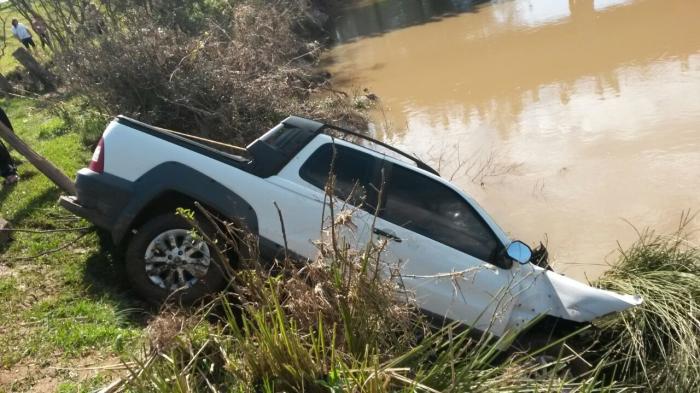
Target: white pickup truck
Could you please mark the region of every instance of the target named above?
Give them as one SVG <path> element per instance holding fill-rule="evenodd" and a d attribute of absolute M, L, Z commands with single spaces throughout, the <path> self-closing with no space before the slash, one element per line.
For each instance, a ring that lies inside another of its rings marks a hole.
<path fill-rule="evenodd" d="M 192 206 L 196 200 L 218 214 L 240 223 L 258 238 L 262 257 L 273 258 L 283 249 L 284 240 L 275 201 L 283 213 L 289 251 L 302 258 L 314 259 L 318 251 L 313 242 L 319 238 L 327 178 L 333 160 L 337 201 L 357 206 L 353 209 L 354 239 L 359 246 L 377 236 L 388 240 L 383 262 L 390 266 L 400 264 L 404 287 L 414 293 L 417 303 L 427 314 L 447 320 L 455 320 L 499 336 L 510 330 L 518 330 L 542 314 L 549 323 L 580 324 L 638 305 L 640 298 L 594 288 L 528 262 L 532 251 L 521 241 L 513 241 L 475 201 L 420 160 L 378 141 L 330 125 L 291 116 L 246 147 L 246 157 L 229 154 L 159 128 L 120 116 L 108 125 L 88 167 L 78 171 L 76 182 L 77 196 L 60 199 L 63 207 L 110 231 L 115 243 L 127 243 L 126 270 L 134 289 L 146 299 L 160 301 L 179 288 L 184 300 L 192 300 L 225 287 L 226 278 L 215 268 L 210 246 L 191 237 L 188 222 L 173 213 L 177 207 Z M 360 188 L 361 199 L 352 195 Z"/>

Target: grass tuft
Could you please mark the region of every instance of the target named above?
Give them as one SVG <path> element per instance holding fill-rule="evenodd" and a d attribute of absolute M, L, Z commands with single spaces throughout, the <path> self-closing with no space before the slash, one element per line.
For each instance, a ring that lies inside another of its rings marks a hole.
<path fill-rule="evenodd" d="M 688 228 L 694 216 L 683 214 L 677 232 L 671 235 L 659 235 L 650 230 L 640 231 L 638 241 L 622 253 L 619 261 L 598 280 L 597 284 L 604 288 L 623 293 L 633 293 L 641 295 L 644 299 L 643 304 L 601 324 L 602 332 L 598 338 L 605 347 L 604 360 L 619 367 L 614 373 L 628 383 L 646 386 L 647 391 L 667 391 L 690 392 L 700 386 L 700 248 L 689 240 Z"/>

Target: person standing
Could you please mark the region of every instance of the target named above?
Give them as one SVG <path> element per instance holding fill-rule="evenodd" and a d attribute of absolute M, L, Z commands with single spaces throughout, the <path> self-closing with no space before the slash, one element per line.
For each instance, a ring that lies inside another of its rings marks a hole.
<path fill-rule="evenodd" d="M 4 185 L 11 185 L 17 183 L 19 180 L 16 167 L 11 157 L 9 152 L 0 139 L 0 176 L 5 177 Z M 13 131 L 13 128 L 8 117 L 2 108 L 0 108 L 0 121 L 8 128 Z"/>
<path fill-rule="evenodd" d="M 51 49 L 52 47 L 49 39 L 48 30 L 46 23 L 42 17 L 38 15 L 34 15 L 31 21 L 32 28 L 37 34 L 39 36 L 42 47 L 43 50 L 47 44 Z"/>
<path fill-rule="evenodd" d="M 94 3 L 87 3 L 85 6 L 85 22 L 90 30 L 95 32 L 100 35 L 105 32 L 105 24 L 104 19 L 97 7 Z"/>
<path fill-rule="evenodd" d="M 12 19 L 12 32 L 15 37 L 22 42 L 26 49 L 30 50 L 30 46 L 36 50 L 36 46 L 29 31 L 23 24 L 19 23 L 17 19 Z"/>

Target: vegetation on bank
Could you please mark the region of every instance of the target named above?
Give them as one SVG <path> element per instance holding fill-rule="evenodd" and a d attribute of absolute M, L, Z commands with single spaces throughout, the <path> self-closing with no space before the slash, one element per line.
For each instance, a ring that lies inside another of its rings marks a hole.
<path fill-rule="evenodd" d="M 74 391 L 106 383 L 110 378 L 108 370 L 80 370 L 86 368 L 120 363 L 120 357 L 132 352 L 139 346 L 148 312 L 141 303 L 130 294 L 120 262 L 108 240 L 83 220 L 69 214 L 56 204 L 60 192 L 50 181 L 19 156 L 13 154 L 19 163 L 20 185 L 0 190 L 0 215 L 11 222 L 15 231 L 11 233 L 13 241 L 0 249 L 0 391 L 57 390 Z M 73 173 L 90 160 L 91 152 L 81 142 L 81 134 L 58 117 L 46 100 L 16 99 L 0 100 L 0 106 L 8 112 L 17 133 L 35 149 L 67 173 Z"/>
<path fill-rule="evenodd" d="M 128 0 L 94 1 L 100 12 L 81 7 L 78 3 L 55 0 L 13 1 L 21 15 L 43 14 L 56 40 L 50 68 L 72 94 L 82 96 L 92 109 L 107 115 L 123 114 L 164 127 L 242 145 L 291 114 L 362 127 L 366 124 L 363 115 L 354 108 L 354 101 L 347 96 L 328 88 L 328 74 L 317 67 L 325 38 L 324 24 L 329 18 L 326 13 L 333 0 L 260 1 L 256 0 L 186 0 L 141 2 Z"/>
<path fill-rule="evenodd" d="M 243 391 L 553 391 L 660 391 L 691 392 L 698 383 L 698 294 L 700 290 L 700 251 L 682 233 L 662 236 L 644 232 L 638 243 L 620 254 L 619 264 L 599 280 L 599 285 L 622 292 L 643 294 L 646 302 L 639 308 L 602 323 L 600 332 L 584 331 L 572 342 L 593 368 L 582 379 L 574 379 L 563 370 L 568 359 L 544 358 L 534 351 L 505 357 L 495 350 L 497 341 L 452 328 L 431 332 L 413 308 L 394 302 L 391 283 L 375 279 L 371 274 L 379 249 L 354 251 L 341 246 L 336 252 L 329 242 L 318 262 L 304 269 L 283 264 L 274 276 L 251 260 L 236 275 L 231 296 L 222 296 L 201 309 L 156 311 L 135 298 L 126 284 L 118 250 L 99 232 L 61 210 L 55 203 L 59 192 L 28 164 L 21 164 L 21 185 L 1 191 L 0 213 L 18 228 L 34 231 L 13 233 L 14 241 L 0 253 L 0 345 L 1 349 L 0 386 L 6 391 L 46 390 L 85 391 L 121 379 L 127 391 L 210 391 L 214 388 Z M 44 100 L 14 99 L 0 102 L 14 121 L 18 134 L 69 174 L 89 161 L 90 149 L 83 147 L 80 134 L 55 114 L 61 111 L 77 111 L 78 100 L 64 101 L 58 109 Z M 130 369 L 118 366 L 125 361 Z M 38 233 L 68 229 L 72 231 Z"/>
<path fill-rule="evenodd" d="M 677 232 L 671 235 L 657 234 L 650 230 L 640 231 L 638 241 L 626 250 L 622 251 L 616 264 L 598 280 L 597 284 L 601 287 L 622 293 L 637 293 L 646 300 L 641 306 L 601 324 L 601 333 L 596 339 L 605 349 L 602 356 L 605 361 L 615 363 L 625 380 L 647 387 L 649 391 L 691 392 L 700 388 L 700 246 L 691 242 L 689 228 L 694 217 L 685 212 L 681 217 Z"/>

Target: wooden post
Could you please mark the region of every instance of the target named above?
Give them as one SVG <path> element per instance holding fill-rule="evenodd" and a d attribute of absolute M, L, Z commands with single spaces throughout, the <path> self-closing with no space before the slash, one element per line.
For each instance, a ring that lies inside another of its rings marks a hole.
<path fill-rule="evenodd" d="M 35 152 L 25 143 L 11 130 L 0 121 L 0 136 L 11 146 L 27 159 L 33 165 L 61 189 L 71 195 L 76 195 L 76 191 L 74 182 L 64 174 L 50 162 Z"/>
<path fill-rule="evenodd" d="M 43 84 L 46 91 L 52 91 L 56 89 L 56 77 L 48 71 L 38 62 L 34 58 L 25 48 L 20 47 L 14 51 L 12 55 L 16 59 L 33 75 Z"/>
<path fill-rule="evenodd" d="M 0 246 L 6 245 L 11 239 L 10 232 L 7 230 L 11 229 L 11 226 L 8 221 L 7 221 L 1 217 L 0 218 Z"/>
<path fill-rule="evenodd" d="M 0 74 L 0 96 L 7 96 L 14 91 L 9 81 L 4 75 Z"/>

